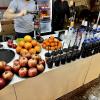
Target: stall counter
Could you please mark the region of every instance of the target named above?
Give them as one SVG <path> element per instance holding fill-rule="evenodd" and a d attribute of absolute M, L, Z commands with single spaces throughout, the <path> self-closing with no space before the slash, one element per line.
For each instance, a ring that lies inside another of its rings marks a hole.
<path fill-rule="evenodd" d="M 0 100 L 8 100 L 9 94 L 10 96 L 10 100 L 54 100 L 62 96 L 63 95 L 68 93 L 91 81 L 99 76 L 100 72 L 99 60 L 100 56 L 99 54 L 97 54 L 95 55 L 90 57 L 84 58 L 78 59 L 80 60 L 72 61 L 71 63 L 67 63 L 58 67 L 54 67 L 53 69 L 49 69 L 46 67 L 45 71 L 41 74 L 37 76 L 32 78 L 26 79 L 21 78 L 16 75 L 14 75 L 14 77 L 12 81 L 8 86 L 1 90 L 0 91 Z M 97 63 L 99 63 L 95 66 L 99 69 L 98 70 L 97 74 L 92 73 L 94 72 L 95 71 L 90 71 L 96 69 L 92 66 L 96 64 Z M 44 53 L 46 52 L 43 48 L 40 54 L 44 60 Z M 13 60 L 17 59 L 19 57 L 18 54 L 16 54 L 14 59 Z M 6 42 L 4 42 L 4 48 L 8 48 L 6 44 Z M 8 64 L 11 65 L 12 65 L 12 61 Z M 95 62 L 91 62 L 95 60 L 96 57 L 96 61 Z M 45 39 L 47 37 L 46 35 Z M 92 77 L 91 75 L 92 74 Z"/>

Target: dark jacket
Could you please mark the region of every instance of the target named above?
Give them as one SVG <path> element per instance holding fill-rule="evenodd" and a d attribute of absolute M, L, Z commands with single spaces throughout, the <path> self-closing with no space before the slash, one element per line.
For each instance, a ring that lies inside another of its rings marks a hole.
<path fill-rule="evenodd" d="M 58 2 L 58 0 L 56 0 L 53 5 L 52 13 L 53 11 L 52 16 L 53 16 L 52 19 L 52 26 L 54 31 L 58 30 L 62 30 L 64 26 L 65 17 L 66 15 L 69 19 L 70 13 L 68 3 L 69 2 L 65 1 L 62 3 L 63 2 Z M 61 0 L 59 0 L 59 1 L 60 1 Z"/>

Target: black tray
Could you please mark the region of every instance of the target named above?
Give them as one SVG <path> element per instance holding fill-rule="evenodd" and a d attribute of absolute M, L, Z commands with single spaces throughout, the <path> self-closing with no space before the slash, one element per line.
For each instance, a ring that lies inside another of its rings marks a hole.
<path fill-rule="evenodd" d="M 6 61 L 6 63 L 9 63 L 11 60 L 12 62 L 12 60 L 15 56 L 15 55 L 14 51 L 7 49 L 0 49 L 0 60 Z"/>

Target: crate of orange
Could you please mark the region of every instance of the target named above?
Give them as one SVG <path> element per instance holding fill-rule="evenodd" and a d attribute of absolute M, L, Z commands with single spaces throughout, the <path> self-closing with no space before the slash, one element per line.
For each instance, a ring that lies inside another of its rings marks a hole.
<path fill-rule="evenodd" d="M 61 48 L 62 48 L 62 43 L 57 39 L 53 36 L 48 37 L 50 38 L 44 40 L 42 44 L 42 47 L 47 50 L 53 50 L 51 51 L 56 50 L 57 50 Z"/>
<path fill-rule="evenodd" d="M 33 40 L 31 36 L 27 35 L 17 43 L 16 52 L 21 55 L 24 56 L 28 56 L 33 54 L 37 54 L 41 52 L 41 45 L 35 40 Z"/>

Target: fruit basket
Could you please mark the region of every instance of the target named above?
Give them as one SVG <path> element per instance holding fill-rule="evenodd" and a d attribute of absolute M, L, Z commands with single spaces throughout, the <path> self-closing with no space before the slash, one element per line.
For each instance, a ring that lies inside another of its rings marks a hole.
<path fill-rule="evenodd" d="M 44 71 L 45 69 L 45 61 L 41 59 L 41 57 L 37 54 L 33 54 L 33 55 L 25 57 L 26 56 L 20 56 L 18 60 L 17 58 L 13 63 L 13 67 L 12 65 L 13 72 L 19 76 L 20 77 L 25 78 L 34 77 L 38 75 Z"/>
<path fill-rule="evenodd" d="M 7 46 L 10 48 L 16 49 L 17 45 L 15 44 L 13 40 L 9 39 L 7 42 Z"/>
<path fill-rule="evenodd" d="M 42 47 L 47 50 L 52 50 L 50 51 L 61 49 L 62 48 L 62 44 L 58 39 L 53 36 L 48 37 L 50 38 L 44 40 L 42 44 Z"/>
<path fill-rule="evenodd" d="M 24 39 L 17 40 L 17 43 L 16 52 L 22 56 L 32 55 L 33 54 L 37 54 L 41 52 L 41 47 L 40 43 L 35 40 L 36 39 L 33 40 L 31 36 L 28 35 L 23 38 Z"/>
<path fill-rule="evenodd" d="M 4 87 L 8 85 L 13 78 L 14 74 L 13 74 L 11 66 L 7 65 L 5 61 L 0 61 L 0 90 L 4 88 Z"/>

